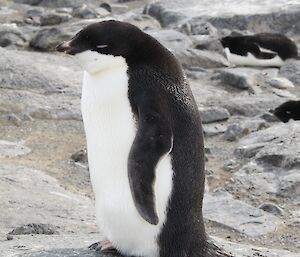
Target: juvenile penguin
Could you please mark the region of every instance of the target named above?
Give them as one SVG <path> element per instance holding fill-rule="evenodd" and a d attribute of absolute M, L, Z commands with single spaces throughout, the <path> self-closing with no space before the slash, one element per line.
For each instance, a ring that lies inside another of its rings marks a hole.
<path fill-rule="evenodd" d="M 284 103 L 279 106 L 274 110 L 270 110 L 270 112 L 283 122 L 285 123 L 289 121 L 291 119 L 296 120 L 300 120 L 300 100 L 298 101 L 292 101 L 292 100 Z"/>
<path fill-rule="evenodd" d="M 296 44 L 291 40 L 284 35 L 280 34 L 266 33 L 260 33 L 250 36 L 229 36 L 225 37 L 220 40 L 225 52 L 227 58 L 229 62 L 236 65 L 249 66 L 260 66 L 279 67 L 283 64 L 285 60 L 292 58 L 298 58 L 298 50 Z"/>
<path fill-rule="evenodd" d="M 173 55 L 157 41 L 131 24 L 111 20 L 89 25 L 75 35 L 72 39 L 57 46 L 57 50 L 75 56 L 84 68 L 82 95 L 82 113 L 86 135 L 90 175 L 95 197 L 97 222 L 104 237 L 101 243 L 103 249 L 112 246 L 125 256 L 157 257 L 196 257 L 219 256 L 209 243 L 206 237 L 202 214 L 202 204 L 204 189 L 204 162 L 203 139 L 200 116 L 194 98 L 179 63 Z"/>

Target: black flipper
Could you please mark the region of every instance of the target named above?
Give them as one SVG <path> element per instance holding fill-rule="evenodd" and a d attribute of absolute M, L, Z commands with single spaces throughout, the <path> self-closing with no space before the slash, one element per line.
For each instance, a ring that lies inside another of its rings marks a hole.
<path fill-rule="evenodd" d="M 274 53 L 261 51 L 260 46 L 255 43 L 250 43 L 249 46 L 250 51 L 256 58 L 261 59 L 273 59 L 278 54 Z"/>
<path fill-rule="evenodd" d="M 155 180 L 155 170 L 159 161 L 163 155 L 170 151 L 172 143 L 172 132 L 166 116 L 165 118 L 159 109 L 159 105 L 153 98 L 151 102 L 149 95 L 137 106 L 138 116 L 138 128 L 137 133 L 130 151 L 128 162 L 128 173 L 130 186 L 135 205 L 140 215 L 149 223 L 154 225 L 158 224 L 159 220 L 156 210 L 155 197 L 153 189 Z"/>

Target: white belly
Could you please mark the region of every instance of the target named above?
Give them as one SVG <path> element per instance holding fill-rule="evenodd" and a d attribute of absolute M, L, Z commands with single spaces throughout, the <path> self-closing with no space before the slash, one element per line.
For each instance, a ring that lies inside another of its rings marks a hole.
<path fill-rule="evenodd" d="M 136 126 L 127 95 L 128 91 L 126 68 L 125 65 L 120 67 L 112 69 L 93 75 L 85 72 L 83 81 L 82 102 L 82 112 L 87 141 L 89 166 L 92 186 L 95 194 L 97 221 L 103 235 L 122 253 L 128 255 L 151 257 L 155 257 L 159 256 L 157 243 L 157 237 L 160 232 L 165 219 L 165 212 L 171 192 L 173 171 L 171 167 L 170 156 L 168 155 L 159 163 L 156 172 L 156 180 L 155 187 L 156 203 L 159 219 L 159 224 L 155 226 L 150 224 L 143 220 L 136 210 L 132 197 L 129 185 L 127 167 L 127 163 L 128 155 L 136 133 Z"/>
<path fill-rule="evenodd" d="M 242 56 L 235 54 L 231 53 L 229 49 L 225 47 L 225 51 L 228 61 L 233 64 L 241 66 L 253 66 L 272 67 L 278 67 L 282 66 L 284 62 L 279 56 L 275 56 L 274 58 L 270 59 L 259 59 L 254 56 L 250 53 L 249 52 L 247 56 Z"/>

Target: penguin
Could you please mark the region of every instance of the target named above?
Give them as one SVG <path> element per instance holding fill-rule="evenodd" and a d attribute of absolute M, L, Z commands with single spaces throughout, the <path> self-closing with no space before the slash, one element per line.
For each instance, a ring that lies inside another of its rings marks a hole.
<path fill-rule="evenodd" d="M 220 41 L 224 49 L 227 58 L 229 62 L 236 65 L 247 66 L 256 66 L 275 67 L 279 67 L 283 65 L 285 60 L 292 58 L 298 59 L 298 50 L 296 44 L 291 40 L 284 35 L 280 34 L 266 33 L 260 33 L 250 36 L 231 36 L 223 37 Z"/>
<path fill-rule="evenodd" d="M 289 121 L 291 119 L 296 120 L 300 120 L 300 100 L 296 101 L 292 101 L 292 100 L 284 103 L 279 106 L 274 110 L 270 110 L 270 112 L 280 120 L 285 123 Z"/>
<path fill-rule="evenodd" d="M 99 244 L 102 251 L 114 249 L 126 256 L 157 257 L 211 257 L 222 256 L 219 249 L 211 244 L 206 236 L 202 213 L 202 205 L 204 190 L 204 158 L 203 135 L 201 121 L 196 103 L 181 66 L 172 53 L 150 36 L 131 24 L 113 20 L 90 24 L 68 41 L 63 42 L 56 47 L 57 51 L 72 55 L 77 59 L 84 69 L 81 105 L 83 119 L 87 142 L 87 147 L 90 176 L 95 198 L 97 223 L 103 235 Z"/>

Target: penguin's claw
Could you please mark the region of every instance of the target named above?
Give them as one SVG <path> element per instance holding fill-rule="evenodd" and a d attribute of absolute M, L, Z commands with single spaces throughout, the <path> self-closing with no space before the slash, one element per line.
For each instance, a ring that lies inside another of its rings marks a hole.
<path fill-rule="evenodd" d="M 112 245 L 110 241 L 108 240 L 102 240 L 102 241 L 94 243 L 88 247 L 91 250 L 93 250 L 97 252 L 108 253 L 116 253 L 117 251 Z"/>

